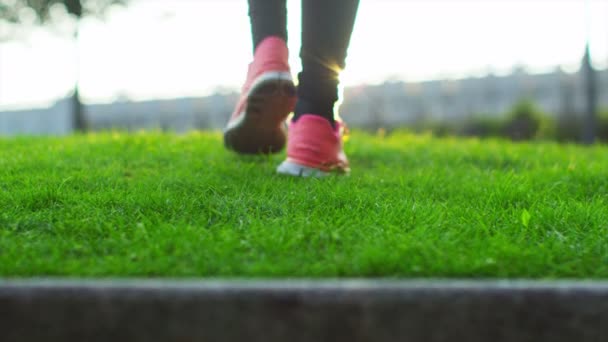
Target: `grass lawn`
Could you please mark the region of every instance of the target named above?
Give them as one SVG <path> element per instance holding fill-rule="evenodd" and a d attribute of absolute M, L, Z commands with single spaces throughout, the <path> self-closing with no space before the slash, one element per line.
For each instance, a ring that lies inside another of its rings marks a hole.
<path fill-rule="evenodd" d="M 503 141 L 451 138 L 444 139 L 397 133 L 384 137 L 355 133 L 346 146 L 353 169 L 351 176 L 320 179 L 297 179 L 276 175 L 273 171 L 284 155 L 244 157 L 223 150 L 220 133 L 177 134 L 149 133 L 109 133 L 59 138 L 0 138 L 0 276 L 27 276 L 282 277 L 459 277 L 608 278 L 608 146 L 585 147 L 547 143 L 511 143 Z"/>

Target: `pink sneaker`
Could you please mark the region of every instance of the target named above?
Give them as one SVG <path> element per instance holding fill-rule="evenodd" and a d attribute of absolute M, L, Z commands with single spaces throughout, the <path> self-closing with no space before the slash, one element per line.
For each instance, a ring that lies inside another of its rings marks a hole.
<path fill-rule="evenodd" d="M 343 144 L 342 140 L 345 129 L 344 123 L 336 121 L 335 128 L 326 119 L 316 115 L 306 114 L 301 116 L 296 122 L 292 122 L 289 127 L 289 133 L 287 147 L 287 158 L 277 169 L 277 173 L 304 177 L 313 176 L 326 176 L 331 172 L 346 173 L 350 172 L 348 160 L 343 150 Z"/>
<path fill-rule="evenodd" d="M 240 99 L 224 131 L 224 142 L 226 147 L 240 153 L 274 153 L 279 151 L 284 147 L 286 138 L 284 120 L 294 109 L 296 98 L 296 93 L 288 61 L 288 49 L 285 42 L 281 38 L 275 37 L 268 37 L 261 42 L 256 49 L 253 62 L 249 66 L 246 82 L 243 87 Z"/>

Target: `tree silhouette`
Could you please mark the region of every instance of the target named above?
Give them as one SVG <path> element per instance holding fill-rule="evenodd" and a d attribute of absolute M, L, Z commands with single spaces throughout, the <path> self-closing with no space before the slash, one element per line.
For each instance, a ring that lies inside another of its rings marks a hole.
<path fill-rule="evenodd" d="M 589 43 L 587 42 L 585 49 L 585 54 L 583 58 L 582 69 L 585 85 L 585 115 L 583 127 L 583 142 L 586 144 L 594 144 L 596 137 L 597 94 L 597 77 L 596 72 L 592 64 L 591 54 L 590 52 Z"/>
<path fill-rule="evenodd" d="M 112 5 L 125 5 L 129 0 L 13 0 L 9 1 L 5 0 L 0 0 L 0 20 L 13 25 L 23 24 L 23 12 L 28 11 L 35 14 L 35 23 L 43 25 L 53 24 L 54 20 L 53 14 L 57 10 L 63 10 L 77 19 L 73 32 L 74 45 L 78 45 L 78 41 L 80 26 L 80 19 L 86 16 L 93 16 L 102 17 Z M 72 125 L 75 130 L 83 132 L 87 130 L 87 122 L 83 107 L 79 95 L 79 76 L 77 76 L 75 82 L 73 93 L 71 97 L 72 111 Z M 79 62 L 77 62 L 75 67 L 78 69 Z M 79 57 L 77 54 L 76 59 L 78 61 Z"/>

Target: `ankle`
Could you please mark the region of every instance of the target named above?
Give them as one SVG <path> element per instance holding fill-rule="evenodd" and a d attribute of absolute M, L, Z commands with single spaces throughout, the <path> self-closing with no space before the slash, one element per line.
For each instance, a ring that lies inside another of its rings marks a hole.
<path fill-rule="evenodd" d="M 324 105 L 314 104 L 306 100 L 298 99 L 294 111 L 293 121 L 295 122 L 303 115 L 312 115 L 320 117 L 326 119 L 330 123 L 333 128 L 335 128 L 335 121 L 333 109 L 333 102 L 331 105 L 327 104 Z"/>

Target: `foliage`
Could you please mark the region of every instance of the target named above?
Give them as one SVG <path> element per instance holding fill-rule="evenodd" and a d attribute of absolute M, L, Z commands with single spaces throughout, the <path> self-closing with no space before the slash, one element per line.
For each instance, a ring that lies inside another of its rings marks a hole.
<path fill-rule="evenodd" d="M 439 121 L 427 121 L 422 124 L 417 124 L 406 127 L 415 132 L 429 132 L 439 137 L 444 136 L 470 136 L 486 138 L 493 137 L 507 138 L 515 141 L 536 140 L 552 140 L 560 142 L 580 142 L 582 135 L 582 119 L 579 115 L 564 114 L 555 118 L 551 115 L 542 111 L 531 101 L 525 100 L 516 103 L 508 112 L 498 116 L 490 114 L 476 114 L 464 120 L 455 122 Z M 596 133 L 598 142 L 608 142 L 608 109 L 600 110 L 597 119 Z"/>
<path fill-rule="evenodd" d="M 53 14 L 56 10 L 66 12 L 78 18 L 88 15 L 100 16 L 113 5 L 124 5 L 128 0 L 0 0 L 0 20 L 16 23 L 22 22 L 24 12 L 29 10 L 35 14 L 37 22 L 43 24 L 53 20 Z"/>
<path fill-rule="evenodd" d="M 555 130 L 555 134 L 554 139 L 561 142 L 577 142 L 581 141 L 582 135 L 582 123 L 580 118 L 575 115 L 571 114 L 566 114 L 558 117 L 556 121 Z"/>
<path fill-rule="evenodd" d="M 580 142 L 582 138 L 583 119 L 580 115 L 568 114 L 558 116 L 554 123 L 552 124 L 553 128 L 547 136 L 547 138 L 562 142 Z M 608 109 L 600 110 L 596 118 L 596 135 L 597 141 L 606 143 L 608 140 Z"/>
<path fill-rule="evenodd" d="M 515 104 L 507 115 L 506 120 L 502 129 L 504 136 L 516 141 L 521 140 L 529 140 L 541 136 L 541 129 L 545 131 L 543 135 L 548 136 L 551 123 L 548 122 L 549 120 L 547 115 L 539 110 L 531 100 L 521 100 Z"/>
<path fill-rule="evenodd" d="M 458 130 L 460 134 L 466 136 L 489 137 L 496 137 L 501 135 L 502 129 L 504 122 L 503 118 L 489 115 L 487 114 L 476 114 L 465 120 L 464 122 Z"/>
<path fill-rule="evenodd" d="M 597 119 L 597 136 L 600 141 L 608 143 L 608 108 L 600 111 L 598 116 Z"/>

